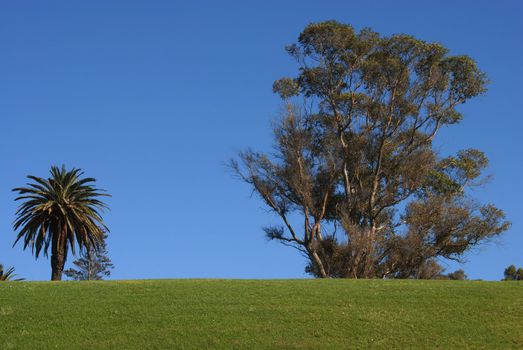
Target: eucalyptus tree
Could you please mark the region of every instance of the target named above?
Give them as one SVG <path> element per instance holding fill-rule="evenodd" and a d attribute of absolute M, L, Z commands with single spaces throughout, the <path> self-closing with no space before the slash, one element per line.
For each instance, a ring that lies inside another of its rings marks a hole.
<path fill-rule="evenodd" d="M 441 44 L 425 42 L 408 35 L 381 36 L 368 28 L 357 32 L 349 25 L 330 21 L 308 25 L 295 43 L 285 49 L 299 64 L 298 76 L 276 80 L 272 89 L 282 97 L 284 106 L 282 116 L 274 125 L 274 152 L 269 154 L 247 150 L 231 163 L 237 173 L 281 220 L 283 224 L 264 228 L 268 237 L 298 249 L 308 260 L 307 271 L 318 277 L 383 278 L 421 278 L 441 258 L 460 260 L 467 250 L 500 234 L 509 227 L 503 212 L 492 204 L 480 204 L 470 196 L 469 188 L 483 183 L 482 172 L 489 163 L 484 153 L 475 149 L 463 150 L 454 155 L 443 156 L 434 149 L 433 142 L 441 128 L 459 123 L 463 118 L 459 106 L 486 91 L 487 78 L 469 56 L 451 56 Z"/>
<path fill-rule="evenodd" d="M 46 258 L 51 247 L 51 265 L 52 271 L 51 280 L 61 280 L 62 274 L 69 250 L 75 255 L 76 245 L 80 250 L 98 246 L 103 240 L 105 232 L 109 230 L 104 223 L 101 215 L 107 207 L 100 197 L 109 196 L 105 191 L 98 189 L 93 185 L 96 179 L 88 177 L 82 177 L 84 173 L 79 169 L 74 168 L 68 171 L 64 166 L 60 167 L 52 166 L 50 172 L 50 177 L 46 179 L 34 176 L 27 176 L 32 182 L 27 183 L 27 187 L 23 187 L 12 189 L 20 195 L 15 200 L 21 202 L 16 214 L 14 225 L 14 230 L 18 232 L 14 245 L 22 240 L 24 250 L 29 247 L 37 259 L 43 251 Z"/>

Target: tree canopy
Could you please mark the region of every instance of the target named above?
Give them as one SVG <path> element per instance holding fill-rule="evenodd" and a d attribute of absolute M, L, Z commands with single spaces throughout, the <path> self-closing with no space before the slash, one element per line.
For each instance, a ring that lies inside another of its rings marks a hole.
<path fill-rule="evenodd" d="M 16 214 L 16 219 L 13 225 L 15 231 L 19 231 L 14 244 L 22 240 L 24 249 L 30 247 L 37 259 L 42 251 L 46 257 L 50 246 L 52 252 L 51 261 L 52 273 L 51 280 L 61 280 L 62 274 L 69 249 L 74 253 L 76 244 L 81 249 L 93 247 L 98 247 L 108 229 L 104 224 L 101 214 L 107 206 L 98 198 L 109 195 L 91 185 L 97 180 L 89 177 L 82 178 L 83 172 L 79 169 L 67 170 L 64 165 L 60 168 L 53 166 L 50 171 L 51 176 L 47 179 L 29 175 L 28 177 L 32 182 L 27 183 L 27 187 L 23 187 L 12 189 L 20 195 L 15 200 L 21 202 Z"/>
<path fill-rule="evenodd" d="M 384 37 L 368 28 L 357 32 L 349 25 L 330 21 L 307 25 L 296 42 L 285 49 L 299 64 L 298 75 L 277 80 L 272 89 L 283 99 L 284 111 L 274 126 L 274 152 L 269 154 L 248 150 L 240 153 L 239 160 L 233 160 L 231 165 L 242 179 L 250 185 L 263 201 L 282 220 L 282 224 L 264 228 L 268 238 L 296 248 L 308 259 L 307 271 L 318 277 L 383 278 L 421 278 L 440 259 L 461 260 L 467 250 L 500 234 L 510 226 L 503 211 L 490 203 L 482 204 L 470 197 L 468 189 L 483 183 L 482 173 L 488 164 L 488 158 L 478 149 L 465 149 L 454 155 L 443 156 L 433 148 L 433 141 L 441 128 L 459 123 L 464 118 L 457 107 L 486 91 L 487 78 L 469 56 L 451 56 L 441 44 L 428 42 L 403 34 Z"/>

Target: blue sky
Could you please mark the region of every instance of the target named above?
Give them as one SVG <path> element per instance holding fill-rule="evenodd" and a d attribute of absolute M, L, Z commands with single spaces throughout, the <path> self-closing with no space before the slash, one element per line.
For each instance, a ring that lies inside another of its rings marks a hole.
<path fill-rule="evenodd" d="M 277 221 L 251 193 L 249 188 L 235 179 L 223 164 L 239 150 L 249 147 L 269 151 L 271 144 L 270 122 L 278 113 L 280 102 L 271 90 L 273 80 L 296 74 L 296 66 L 283 50 L 285 45 L 294 42 L 302 29 L 311 22 L 333 19 L 353 25 L 357 30 L 368 26 L 383 34 L 408 33 L 425 40 L 442 42 L 454 54 L 469 54 L 490 77 L 489 92 L 462 107 L 466 119 L 459 125 L 442 131 L 436 145 L 444 155 L 470 146 L 485 151 L 492 163 L 487 172 L 493 175 L 492 182 L 474 192 L 475 197 L 503 208 L 514 225 L 501 239 L 470 252 L 464 265 L 447 264 L 449 271 L 462 266 L 471 278 L 500 279 L 504 268 L 511 263 L 523 267 L 523 230 L 520 179 L 523 169 L 521 158 L 523 124 L 520 105 L 523 94 L 523 40 L 522 2 L 516 1 L 374 1 L 236 1 L 143 1 L 1 1 L 0 6 L 0 231 L 0 263 L 16 266 L 18 274 L 28 279 L 50 279 L 49 259 L 36 260 L 20 246 L 11 247 L 16 236 L 11 227 L 16 207 L 11 189 L 25 183 L 25 175 L 46 176 L 51 164 L 80 167 L 113 195 L 106 221 L 111 230 L 108 246 L 114 264 L 113 279 L 156 278 L 305 278 L 303 259 L 294 250 L 266 241 L 260 227 Z"/>

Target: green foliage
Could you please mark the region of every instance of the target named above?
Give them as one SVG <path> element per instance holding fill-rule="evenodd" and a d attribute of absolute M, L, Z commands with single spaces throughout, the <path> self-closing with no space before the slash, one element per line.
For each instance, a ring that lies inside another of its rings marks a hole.
<path fill-rule="evenodd" d="M 468 278 L 464 271 L 465 270 L 459 269 L 455 271 L 446 275 L 451 280 L 467 280 Z"/>
<path fill-rule="evenodd" d="M 474 180 L 478 179 L 481 175 L 483 170 L 488 166 L 488 159 L 483 152 L 476 149 L 460 150 L 456 156 L 451 156 L 444 158 L 437 163 L 434 169 L 429 172 L 424 189 L 430 192 L 424 192 L 425 195 L 429 194 L 440 195 L 463 195 L 464 191 L 467 186 L 475 185 Z"/>
<path fill-rule="evenodd" d="M 273 85 L 273 92 L 278 93 L 282 99 L 287 99 L 293 96 L 295 96 L 299 94 L 299 87 L 297 83 L 297 82 L 292 79 L 288 78 L 282 78 L 282 79 L 275 81 Z"/>
<path fill-rule="evenodd" d="M 510 265 L 505 269 L 504 274 L 504 279 L 502 280 L 509 281 L 523 281 L 523 268 L 519 267 L 516 271 L 516 269 L 515 265 Z"/>
<path fill-rule="evenodd" d="M 385 37 L 367 28 L 357 32 L 349 25 L 328 21 L 308 25 L 299 36 L 298 41 L 285 49 L 298 63 L 297 76 L 283 78 L 274 82 L 273 91 L 281 96 L 285 107 L 282 117 L 274 126 L 275 153 L 267 154 L 250 151 L 243 152 L 231 164 L 237 173 L 281 220 L 281 225 L 263 228 L 268 237 L 296 249 L 308 259 L 306 270 L 317 277 L 382 278 L 430 278 L 439 274 L 435 261 L 441 258 L 460 261 L 466 251 L 479 244 L 489 241 L 508 229 L 509 225 L 502 210 L 489 203 L 481 204 L 471 197 L 471 187 L 485 183 L 482 173 L 488 165 L 488 159 L 480 150 L 468 149 L 443 158 L 433 147 L 433 141 L 442 127 L 459 123 L 463 117 L 458 107 L 486 91 L 487 79 L 469 56 L 451 56 L 441 44 L 426 42 L 409 35 L 400 34 Z"/>
<path fill-rule="evenodd" d="M 108 254 L 106 244 L 107 235 L 105 233 L 103 241 L 99 245 L 97 250 L 92 247 L 89 250 L 85 250 L 80 253 L 80 258 L 73 262 L 76 268 L 71 268 L 64 271 L 66 276 L 74 280 L 102 280 L 105 278 L 110 276 L 111 272 L 110 270 L 115 267 L 107 255 Z"/>
<path fill-rule="evenodd" d="M 14 200 L 22 201 L 16 213 L 16 219 L 13 226 L 15 231 L 19 231 L 14 244 L 22 240 L 24 251 L 29 246 L 37 259 L 42 251 L 46 257 L 50 246 L 52 250 L 51 265 L 53 271 L 52 280 L 60 280 L 69 248 L 74 255 L 76 244 L 81 249 L 98 246 L 104 237 L 104 230 L 108 230 L 102 220 L 101 213 L 107 206 L 97 198 L 108 195 L 90 185 L 97 180 L 93 178 L 82 178 L 83 172 L 79 169 L 66 170 L 64 166 L 60 168 L 53 166 L 50 171 L 51 177 L 47 179 L 34 176 L 27 177 L 34 182 L 27 183 L 28 187 L 23 187 L 12 189 L 20 195 Z"/>
<path fill-rule="evenodd" d="M 59 283 L 39 282 L 0 284 L 0 349 L 261 349 L 500 349 L 523 349 L 521 301 L 523 294 L 523 285 L 515 283 L 463 281 L 361 280 L 327 280 L 188 280 L 73 282 Z"/>
<path fill-rule="evenodd" d="M 4 270 L 4 268 L 2 264 L 0 264 L 0 281 L 21 281 L 25 279 L 21 278 L 15 278 L 16 276 L 16 274 L 14 274 L 15 270 L 13 267 L 11 267 L 6 270 Z"/>

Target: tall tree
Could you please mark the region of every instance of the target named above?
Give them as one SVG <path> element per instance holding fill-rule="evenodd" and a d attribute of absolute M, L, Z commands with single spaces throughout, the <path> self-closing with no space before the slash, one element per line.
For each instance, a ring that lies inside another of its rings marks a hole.
<path fill-rule="evenodd" d="M 76 244 L 80 249 L 93 247 L 97 248 L 103 240 L 104 234 L 108 229 L 104 223 L 101 214 L 107 206 L 98 198 L 109 195 L 102 190 L 95 188 L 92 184 L 97 180 L 88 177 L 82 178 L 83 172 L 79 169 L 66 170 L 65 165 L 60 168 L 53 166 L 50 171 L 50 177 L 46 179 L 34 176 L 27 177 L 34 182 L 27 183 L 28 187 L 14 188 L 19 195 L 15 200 L 22 201 L 15 215 L 14 230 L 19 231 L 14 244 L 23 239 L 24 250 L 29 246 L 37 259 L 42 252 L 46 257 L 51 246 L 51 280 L 61 280 L 69 248 L 74 255 Z"/>
<path fill-rule="evenodd" d="M 309 261 L 307 271 L 318 277 L 385 278 L 421 278 L 437 258 L 459 260 L 468 249 L 500 234 L 509 227 L 503 211 L 491 204 L 481 205 L 469 197 L 467 189 L 482 182 L 480 176 L 489 161 L 481 151 L 473 149 L 463 150 L 452 156 L 443 157 L 434 150 L 432 143 L 441 127 L 458 124 L 463 117 L 457 108 L 470 99 L 485 92 L 487 80 L 471 58 L 464 56 L 450 56 L 447 49 L 439 44 L 426 42 L 407 35 L 381 36 L 367 28 L 356 33 L 350 25 L 330 21 L 307 26 L 296 42 L 285 49 L 299 63 L 299 73 L 296 77 L 277 80 L 272 89 L 284 99 L 283 115 L 274 127 L 275 150 L 272 155 L 246 150 L 231 164 L 238 174 L 282 220 L 283 224 L 264 228 L 269 238 L 298 249 Z M 295 224 L 299 217 L 302 224 Z"/>
<path fill-rule="evenodd" d="M 14 274 L 15 270 L 13 267 L 11 267 L 6 270 L 4 270 L 4 268 L 2 264 L 0 264 L 0 281 L 21 281 L 25 279 L 21 278 L 15 278 L 16 276 L 16 274 Z"/>
<path fill-rule="evenodd" d="M 106 245 L 106 241 L 107 235 L 105 235 L 103 240 L 99 245 L 97 250 L 92 245 L 89 249 L 81 250 L 79 259 L 75 260 L 73 263 L 76 267 L 64 271 L 65 275 L 70 278 L 76 280 L 103 280 L 105 277 L 109 277 L 114 266 L 108 256 Z"/>

